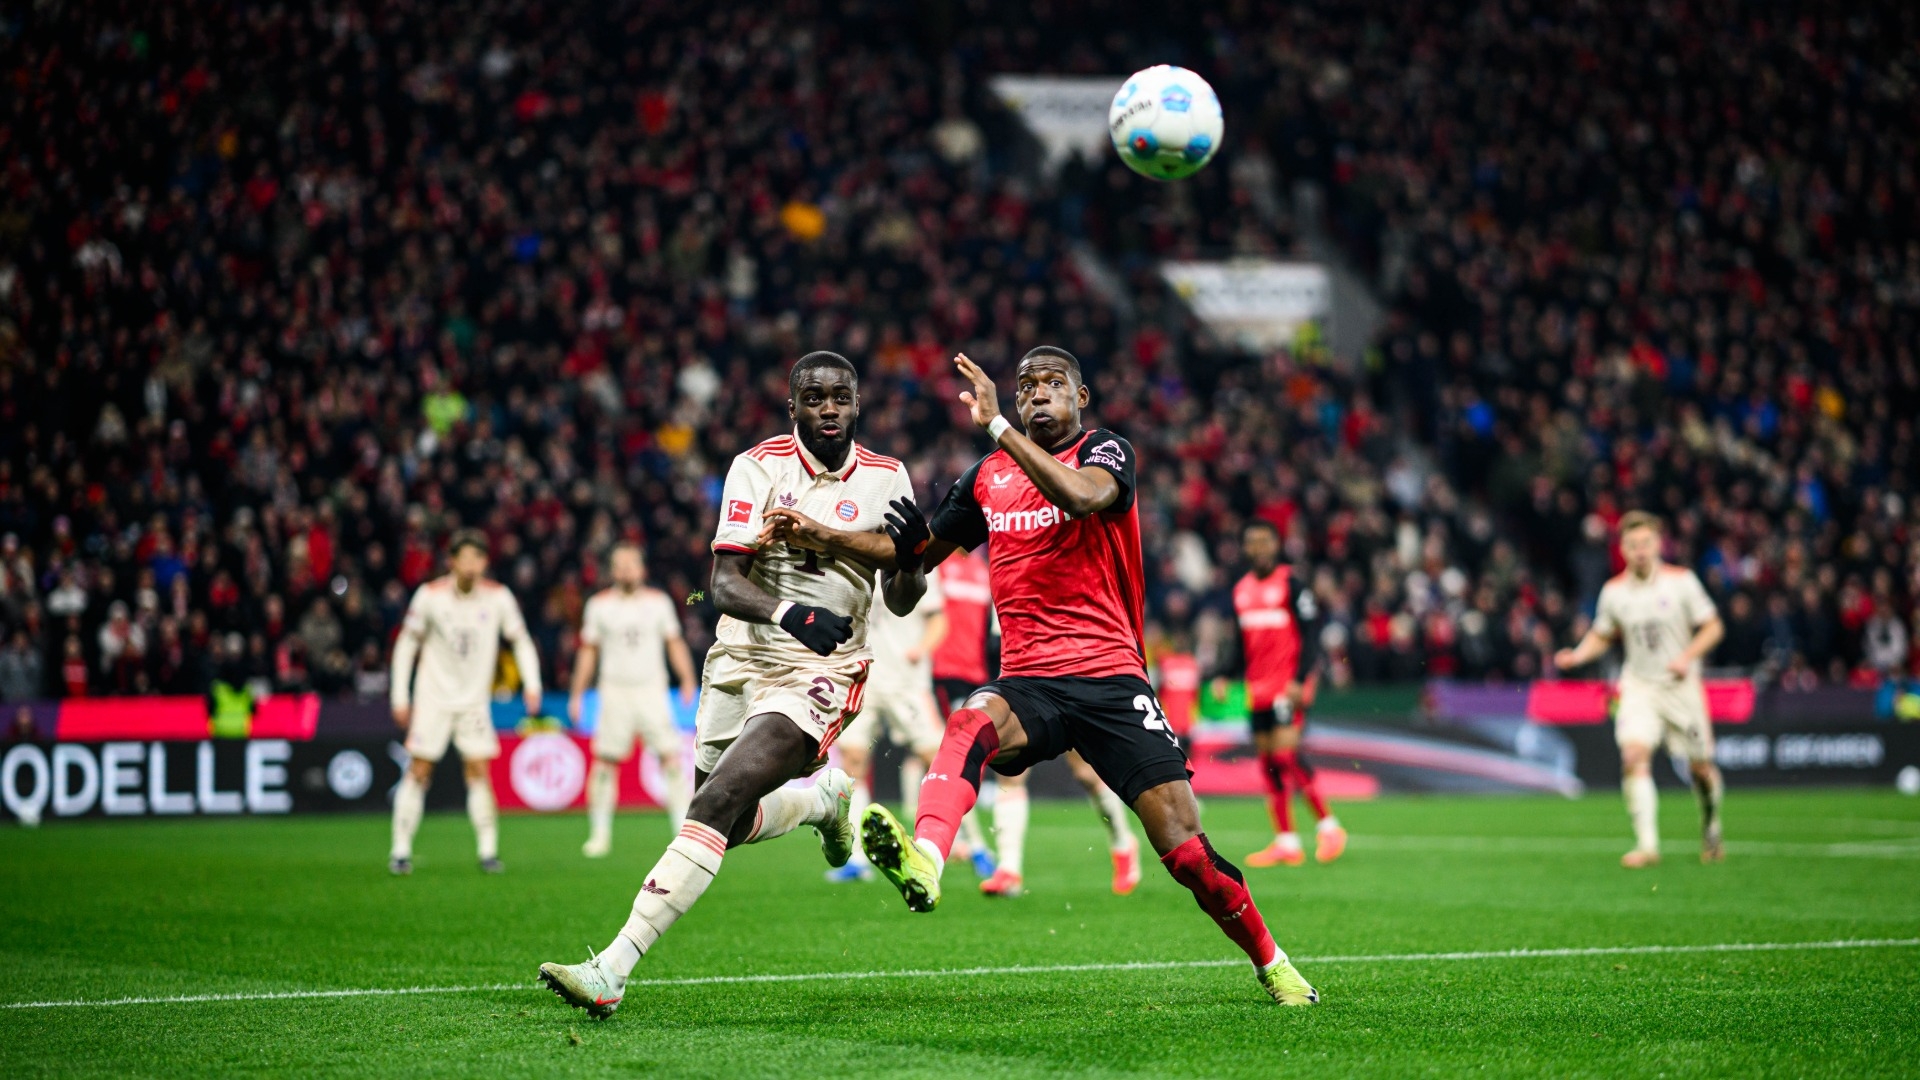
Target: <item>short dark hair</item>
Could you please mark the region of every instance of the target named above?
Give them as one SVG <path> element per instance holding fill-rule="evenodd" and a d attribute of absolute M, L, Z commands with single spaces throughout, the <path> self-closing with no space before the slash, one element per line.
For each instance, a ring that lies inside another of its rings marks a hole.
<path fill-rule="evenodd" d="M 448 540 L 448 554 L 450 558 L 456 556 L 465 548 L 470 547 L 478 549 L 483 556 L 490 555 L 489 544 L 484 534 L 477 529 L 461 529 L 454 532 Z"/>
<path fill-rule="evenodd" d="M 823 368 L 837 368 L 846 371 L 857 385 L 859 375 L 853 364 L 841 354 L 824 350 L 817 350 L 804 355 L 795 362 L 790 371 L 789 386 L 790 396 L 797 394 L 797 390 L 802 376 L 808 372 Z"/>
<path fill-rule="evenodd" d="M 1076 357 L 1066 349 L 1051 345 L 1040 345 L 1031 349 L 1022 357 L 1022 361 L 1038 358 L 1054 358 L 1063 361 L 1075 383 L 1083 383 L 1080 364 Z"/>

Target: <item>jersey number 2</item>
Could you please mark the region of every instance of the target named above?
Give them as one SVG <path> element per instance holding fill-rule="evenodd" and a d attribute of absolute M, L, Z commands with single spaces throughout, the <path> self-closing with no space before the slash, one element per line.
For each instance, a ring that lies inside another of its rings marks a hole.
<path fill-rule="evenodd" d="M 1135 696 L 1133 705 L 1143 713 L 1143 725 L 1146 729 L 1163 733 L 1171 741 L 1178 742 L 1176 738 L 1154 698 L 1149 695 L 1143 694 Z"/>

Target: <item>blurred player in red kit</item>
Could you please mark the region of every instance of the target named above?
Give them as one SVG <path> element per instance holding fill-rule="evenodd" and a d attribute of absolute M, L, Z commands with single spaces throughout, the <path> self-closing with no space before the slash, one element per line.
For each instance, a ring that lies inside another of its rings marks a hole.
<path fill-rule="evenodd" d="M 1291 567 L 1280 563 L 1281 545 L 1277 529 L 1262 519 L 1246 526 L 1241 546 L 1250 569 L 1236 584 L 1232 593 L 1237 627 L 1233 652 L 1218 676 L 1245 675 L 1253 746 L 1265 777 L 1276 835 L 1271 845 L 1246 857 L 1249 866 L 1302 865 L 1306 856 L 1293 826 L 1291 800 L 1295 792 L 1304 795 L 1318 819 L 1315 856 L 1320 863 L 1331 862 L 1343 852 L 1348 837 L 1321 794 L 1313 768 L 1304 760 L 1301 745 L 1307 712 L 1317 689 L 1320 659 L 1320 613 L 1313 592 Z"/>
<path fill-rule="evenodd" d="M 989 578 L 1003 636 L 1002 672 L 950 715 L 937 758 L 923 785 L 915 827 L 910 832 L 881 806 L 870 807 L 862 823 L 862 842 L 870 861 L 903 895 L 911 911 L 931 912 L 941 900 L 940 876 L 963 817 L 976 801 L 984 769 L 1011 776 L 1074 748 L 1137 815 L 1164 866 L 1252 962 L 1261 988 L 1284 1005 L 1313 1005 L 1319 998 L 1274 941 L 1237 868 L 1217 853 L 1202 830 L 1187 760 L 1146 677 L 1143 649 L 1145 592 L 1133 446 L 1113 431 L 1083 429 L 1080 413 L 1091 400 L 1076 358 L 1065 350 L 1045 345 L 1027 352 L 1016 372 L 1016 400 L 1024 434 L 1000 414 L 995 382 L 963 354 L 954 363 L 971 388 L 960 397 L 999 447 L 960 477 L 929 522 L 908 502 L 888 524 L 892 550 L 881 550 L 875 537 L 810 526 L 796 542 L 908 569 L 937 566 L 956 551 L 989 545 Z"/>

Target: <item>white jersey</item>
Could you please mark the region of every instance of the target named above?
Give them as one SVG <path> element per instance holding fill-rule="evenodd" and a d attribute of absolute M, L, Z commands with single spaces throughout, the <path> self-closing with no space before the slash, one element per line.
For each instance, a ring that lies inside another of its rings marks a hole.
<path fill-rule="evenodd" d="M 489 701 L 502 637 L 512 645 L 525 689 L 538 693 L 542 688 L 538 657 L 513 594 L 498 582 L 482 579 L 466 594 L 459 591 L 451 574 L 423 584 L 412 597 L 393 653 L 390 701 L 396 707 L 407 706 L 415 697 L 424 708 L 461 709 L 485 706 Z M 416 654 L 418 658 L 417 690 L 414 694 Z"/>
<path fill-rule="evenodd" d="M 869 676 L 869 684 L 876 693 L 888 690 L 926 690 L 932 687 L 931 650 L 924 651 L 917 662 L 909 662 L 905 654 L 923 641 L 930 616 L 944 612 L 944 598 L 937 574 L 927 574 L 927 590 L 914 610 L 905 616 L 896 615 L 885 606 L 884 599 L 877 589 L 874 595 L 870 634 L 874 663 Z"/>
<path fill-rule="evenodd" d="M 665 642 L 683 637 L 678 615 L 670 598 L 660 590 L 642 587 L 628 594 L 615 587 L 597 593 L 585 604 L 580 637 L 582 643 L 598 648 L 597 683 L 603 687 L 665 687 L 667 678 L 664 654 Z"/>
<path fill-rule="evenodd" d="M 1690 569 L 1662 565 L 1648 580 L 1637 579 L 1629 570 L 1609 580 L 1600 592 L 1593 630 L 1622 642 L 1625 654 L 1623 676 L 1651 683 L 1671 684 L 1674 680 L 1666 665 L 1686 648 L 1697 628 L 1718 614 L 1702 583 Z M 1688 680 L 1700 678 L 1700 662 L 1694 661 Z"/>
<path fill-rule="evenodd" d="M 829 471 L 791 434 L 764 441 L 734 459 L 724 486 L 713 551 L 755 554 L 749 579 L 777 600 L 821 607 L 852 619 L 852 636 L 830 658 L 835 661 L 868 659 L 867 625 L 876 576 L 860 564 L 774 542 L 763 550 L 758 539 L 766 510 L 785 506 L 829 526 L 850 531 L 882 531 L 891 499 L 912 499 L 912 487 L 902 462 L 854 445 L 840 471 Z M 777 625 L 749 623 L 722 615 L 716 634 L 717 642 L 746 658 L 818 665 L 823 660 Z"/>

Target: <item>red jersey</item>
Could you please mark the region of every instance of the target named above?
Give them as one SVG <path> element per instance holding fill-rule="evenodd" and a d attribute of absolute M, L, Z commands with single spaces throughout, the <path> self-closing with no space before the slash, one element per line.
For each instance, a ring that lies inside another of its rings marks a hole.
<path fill-rule="evenodd" d="M 1241 653 L 1251 709 L 1270 710 L 1289 682 L 1310 676 L 1318 658 L 1317 622 L 1319 614 L 1311 592 L 1292 576 L 1292 568 L 1282 565 L 1264 579 L 1249 571 L 1233 588 L 1233 601 L 1241 639 Z"/>
<path fill-rule="evenodd" d="M 935 570 L 945 601 L 948 631 L 931 656 L 933 678 L 959 680 L 976 687 L 988 681 L 986 648 L 992 599 L 987 562 L 978 556 L 963 552 L 950 556 Z"/>
<path fill-rule="evenodd" d="M 1169 653 L 1159 657 L 1156 665 L 1158 677 L 1156 691 L 1170 728 L 1177 735 L 1188 735 L 1197 712 L 1201 679 L 1200 665 L 1191 653 Z"/>
<path fill-rule="evenodd" d="M 1135 468 L 1131 444 L 1111 431 L 1095 429 L 1055 451 L 1055 459 L 1078 468 L 1103 468 L 1118 479 L 1121 493 L 1109 508 L 1076 520 L 1046 499 L 1010 455 L 998 449 L 968 470 L 943 499 L 930 522 L 933 535 L 971 551 L 991 539 L 989 570 L 992 599 L 1001 620 L 1003 676 L 1041 677 L 1134 675 L 1144 679 L 1144 574 L 1139 522 L 1134 500 Z"/>

